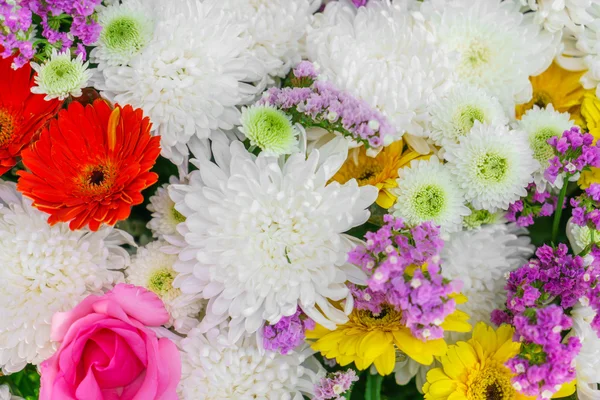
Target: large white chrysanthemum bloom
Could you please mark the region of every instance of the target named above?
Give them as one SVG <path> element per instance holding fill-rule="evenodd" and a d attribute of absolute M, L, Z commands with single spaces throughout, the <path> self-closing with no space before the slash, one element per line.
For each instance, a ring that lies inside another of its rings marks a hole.
<path fill-rule="evenodd" d="M 590 8 L 594 5 L 600 5 L 600 0 L 520 0 L 521 5 L 527 7 L 521 11 L 534 11 L 534 21 L 539 24 L 543 25 L 545 29 L 551 32 L 559 32 L 566 28 L 571 32 L 578 33 L 584 31 L 584 26 L 592 22 L 594 18 L 590 13 Z"/>
<path fill-rule="evenodd" d="M 533 16 L 524 16 L 515 5 L 513 1 L 489 0 L 430 0 L 422 3 L 421 11 L 427 24 L 443 49 L 458 55 L 458 62 L 455 69 L 458 80 L 478 86 L 499 99 L 507 111 L 514 109 L 514 104 L 527 102 L 531 97 L 533 90 L 528 76 L 538 75 L 549 66 L 556 52 L 559 37 L 544 30 L 532 21 Z"/>
<path fill-rule="evenodd" d="M 172 286 L 176 275 L 173 265 L 177 260 L 177 255 L 167 254 L 160 249 L 168 244 L 160 240 L 149 243 L 144 247 L 139 248 L 129 264 L 125 272 L 127 282 L 150 290 L 160 297 L 171 317 L 168 327 L 172 326 L 179 332 L 187 332 L 198 324 L 198 317 L 204 306 L 204 301 L 200 299 L 187 299 L 181 294 L 181 290 Z"/>
<path fill-rule="evenodd" d="M 88 295 L 93 293 L 100 294 L 123 279 L 122 273 L 114 270 L 122 269 L 128 261 L 128 253 L 119 245 L 127 242 L 132 243 L 133 239 L 124 232 L 107 227 L 95 232 L 83 230 L 71 231 L 66 223 L 59 223 L 51 227 L 47 222 L 47 215 L 32 207 L 30 200 L 22 198 L 12 183 L 0 182 L 0 275 L 0 299 L 0 367 L 4 373 L 12 373 L 21 370 L 27 363 L 38 364 L 52 355 L 56 345 L 50 339 L 50 323 L 54 312 L 70 310 Z"/>
<path fill-rule="evenodd" d="M 185 221 L 185 217 L 174 208 L 175 202 L 170 198 L 168 190 L 169 186 L 180 183 L 177 178 L 171 176 L 169 184 L 165 184 L 158 188 L 155 194 L 149 198 L 149 203 L 146 208 L 152 213 L 151 218 L 146 227 L 151 230 L 153 237 L 162 239 L 167 235 L 171 235 L 176 234 L 176 228 L 178 224 Z"/>
<path fill-rule="evenodd" d="M 460 138 L 468 134 L 476 121 L 483 123 L 504 125 L 509 122 L 499 101 L 478 87 L 464 84 L 458 84 L 432 105 L 431 112 L 432 116 L 431 131 L 428 136 L 439 145 L 458 142 Z"/>
<path fill-rule="evenodd" d="M 367 209 L 377 198 L 377 189 L 371 186 L 359 187 L 354 179 L 341 186 L 338 182 L 327 183 L 346 160 L 347 146 L 341 137 L 320 151 L 314 150 L 306 159 L 304 154 L 293 154 L 281 165 L 275 157 L 255 156 L 246 151 L 240 142 L 233 142 L 230 147 L 220 142 L 213 142 L 214 164 L 207 159 L 193 160 L 200 170 L 191 172 L 188 185 L 174 185 L 172 189 L 185 193 L 175 207 L 187 220 L 176 228 L 185 240 L 167 237 L 168 241 L 179 248 L 179 261 L 174 265 L 178 275 L 174 284 L 187 294 L 199 294 L 210 300 L 199 328 L 205 331 L 230 318 L 230 333 L 233 342 L 245 332 L 256 333 L 265 321 L 274 324 L 282 317 L 294 314 L 299 306 L 310 318 L 331 329 L 347 320 L 347 315 L 329 302 L 347 299 L 345 312 L 349 313 L 352 307 L 351 297 L 345 284 L 347 280 L 360 282 L 366 277 L 359 269 L 347 262 L 347 252 L 353 247 L 351 238 L 342 233 L 367 221 L 369 214 Z M 327 155 L 328 149 L 336 150 Z"/>
<path fill-rule="evenodd" d="M 213 328 L 205 334 L 194 328 L 181 343 L 182 376 L 178 391 L 181 400 L 220 400 L 279 399 L 302 400 L 304 395 L 311 397 L 314 395 L 314 387 L 321 375 L 318 363 L 310 354 L 314 353 L 308 349 L 301 351 L 292 351 L 286 355 L 258 348 L 255 340 L 247 338 L 241 340 L 234 344 L 228 344 L 226 328 L 221 331 Z"/>
<path fill-rule="evenodd" d="M 307 30 L 312 21 L 314 12 L 319 8 L 322 0 L 222 0 L 222 7 L 227 8 L 227 12 L 231 13 L 246 26 L 245 35 L 251 38 L 251 50 L 265 65 L 266 73 L 270 75 L 283 78 L 293 66 L 301 61 L 304 50 L 304 41 Z"/>
<path fill-rule="evenodd" d="M 570 113 L 562 113 L 555 111 L 551 103 L 545 108 L 541 109 L 536 105 L 526 113 L 518 123 L 518 127 L 527 134 L 529 145 L 533 152 L 533 156 L 540 165 L 538 169 L 534 174 L 534 180 L 539 191 L 544 191 L 547 185 L 553 186 L 562 186 L 563 179 L 557 179 L 555 184 L 551 184 L 544 178 L 544 171 L 549 167 L 549 160 L 554 157 L 554 149 L 546 142 L 552 137 L 560 137 L 564 131 L 568 130 L 575 125 L 570 119 Z"/>
<path fill-rule="evenodd" d="M 342 3 L 335 2 L 328 4 L 323 14 L 316 15 L 313 27 L 307 37 L 307 50 L 309 58 L 320 66 L 322 73 L 343 89 L 364 100 L 388 117 L 400 136 L 405 133 L 420 136 L 424 135 L 429 120 L 428 107 L 447 87 L 449 75 L 449 61 L 442 51 L 431 41 L 431 36 L 420 23 L 414 20 L 408 10 L 397 2 L 391 5 L 389 1 L 371 1 L 364 7 L 356 8 L 348 2 Z"/>
<path fill-rule="evenodd" d="M 492 212 L 501 209 L 507 209 L 509 204 L 526 195 L 526 186 L 533 181 L 532 174 L 539 168 L 539 164 L 534 158 L 525 133 L 521 131 L 511 130 L 506 126 L 500 125 L 486 125 L 476 122 L 470 134 L 462 138 L 459 144 L 447 145 L 445 157 L 458 185 L 463 191 L 466 199 L 477 209 L 485 209 Z"/>
<path fill-rule="evenodd" d="M 399 169 L 398 187 L 392 191 L 397 196 L 397 200 L 393 207 L 394 216 L 402 218 L 408 225 L 413 226 L 428 221 L 433 221 L 436 225 L 440 225 L 443 231 L 454 231 L 462 229 L 463 216 L 469 215 L 471 211 L 466 206 L 462 192 L 457 186 L 452 175 L 446 166 L 439 161 L 437 157 L 433 156 L 428 160 L 415 160 L 411 162 L 410 167 Z"/>
<path fill-rule="evenodd" d="M 526 229 L 520 228 L 513 224 L 484 225 L 477 229 L 453 233 L 445 243 L 441 256 L 442 272 L 445 278 L 463 281 L 462 293 L 468 298 L 467 302 L 457 306 L 470 315 L 472 324 L 483 321 L 489 324 L 491 312 L 496 308 L 500 308 L 506 300 L 506 293 L 504 289 L 506 282 L 505 274 L 510 272 L 525 264 L 534 251 L 534 247 L 530 242 Z"/>
<path fill-rule="evenodd" d="M 575 360 L 577 373 L 577 398 L 581 400 L 597 400 L 600 396 L 600 390 L 597 388 L 600 383 L 600 339 L 597 334 L 590 325 L 596 314 L 591 307 L 577 304 L 570 313 L 573 321 L 573 330 L 575 334 L 581 341 L 582 347 L 578 355 Z"/>
<path fill-rule="evenodd" d="M 238 21 L 221 6 L 221 0 L 206 0 L 202 2 L 190 0 L 171 0 L 158 5 L 153 39 L 127 65 L 107 67 L 101 71 L 101 78 L 97 80 L 96 87 L 111 101 L 140 108 L 149 116 L 153 124 L 152 131 L 161 136 L 162 154 L 176 164 L 181 164 L 188 154 L 188 147 L 200 146 L 198 142 L 209 137 L 215 131 L 232 129 L 239 121 L 240 113 L 236 106 L 251 101 L 258 89 L 249 83 L 261 79 L 264 75 L 263 65 L 250 50 L 251 39 L 245 35 L 246 26 Z"/>

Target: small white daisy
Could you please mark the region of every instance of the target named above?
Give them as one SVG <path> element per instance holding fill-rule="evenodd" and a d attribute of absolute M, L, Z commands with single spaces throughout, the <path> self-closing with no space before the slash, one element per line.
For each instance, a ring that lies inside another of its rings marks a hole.
<path fill-rule="evenodd" d="M 299 150 L 298 143 L 299 129 L 292 124 L 291 117 L 282 111 L 270 105 L 254 105 L 243 109 L 241 119 L 241 126 L 239 129 L 250 141 L 250 145 L 259 147 L 265 155 L 279 156 L 285 154 L 290 154 Z"/>
<path fill-rule="evenodd" d="M 53 49 L 51 55 L 42 65 L 32 62 L 31 66 L 37 73 L 34 79 L 36 85 L 31 88 L 31 93 L 41 94 L 45 94 L 45 100 L 49 100 L 57 98 L 63 100 L 70 96 L 75 97 L 79 97 L 83 94 L 81 89 L 87 87 L 88 80 L 91 78 L 92 74 L 88 69 L 89 62 L 83 62 L 83 55 L 79 55 L 73 60 L 69 50 L 60 53 L 55 49 Z"/>
<path fill-rule="evenodd" d="M 154 23 L 152 13 L 147 4 L 143 3 L 139 0 L 125 0 L 120 4 L 118 3 L 101 9 L 98 13 L 98 22 L 102 29 L 97 42 L 90 54 L 90 59 L 102 69 L 107 66 L 125 65 L 149 43 L 152 38 L 154 27 Z"/>
<path fill-rule="evenodd" d="M 567 224 L 566 231 L 567 237 L 572 248 L 574 253 L 577 254 L 581 252 L 588 246 L 592 243 L 592 239 L 596 243 L 600 243 L 600 231 L 593 230 L 593 239 L 592 236 L 592 229 L 586 226 L 580 226 L 576 224 L 572 223 L 572 219 L 569 219 Z"/>
<path fill-rule="evenodd" d="M 496 98 L 489 95 L 483 90 L 472 85 L 458 84 L 453 87 L 449 92 L 437 101 L 432 107 L 431 112 L 432 116 L 430 137 L 439 145 L 458 142 L 460 138 L 468 134 L 476 121 L 483 123 L 504 125 L 508 123 L 508 119 L 500 103 Z"/>
<path fill-rule="evenodd" d="M 170 198 L 168 190 L 169 186 L 181 182 L 176 178 L 171 176 L 170 184 L 165 184 L 158 188 L 155 194 L 149 198 L 149 203 L 146 208 L 152 213 L 151 218 L 146 227 L 151 230 L 153 237 L 161 239 L 166 235 L 171 235 L 175 234 L 177 225 L 185 221 L 185 217 L 175 209 L 175 202 Z"/>
<path fill-rule="evenodd" d="M 454 231 L 462 228 L 462 217 L 470 214 L 470 210 L 465 206 L 463 196 L 446 166 L 440 163 L 437 157 L 433 156 L 428 160 L 418 160 L 412 161 L 409 168 L 399 169 L 398 188 L 392 190 L 398 198 L 393 207 L 393 215 L 401 218 L 409 225 L 415 225 L 427 221 L 432 221 L 436 224 L 441 226 L 444 231 Z"/>
<path fill-rule="evenodd" d="M 204 306 L 203 301 L 198 299 L 186 299 L 181 294 L 181 290 L 173 286 L 173 282 L 177 274 L 172 267 L 177 260 L 177 255 L 167 254 L 160 249 L 168 244 L 161 241 L 154 241 L 138 249 L 136 254 L 132 259 L 125 272 L 127 282 L 150 290 L 160 297 L 171 317 L 168 327 L 172 326 L 179 332 L 186 333 L 198 324 L 198 317 Z"/>
<path fill-rule="evenodd" d="M 212 329 L 205 334 L 196 329 L 192 330 L 187 337 L 181 341 L 182 378 L 178 390 L 181 400 L 217 400 L 272 399 L 302 400 L 304 394 L 311 399 L 314 395 L 314 388 L 323 373 L 322 368 L 311 355 L 313 351 L 308 348 L 300 351 L 292 351 L 286 355 L 258 348 L 255 339 L 244 338 L 234 344 L 229 344 L 227 328 Z"/>
<path fill-rule="evenodd" d="M 470 134 L 462 138 L 458 144 L 448 145 L 446 149 L 445 157 L 448 161 L 448 165 L 458 185 L 463 191 L 466 199 L 477 209 L 485 209 L 491 212 L 508 208 L 509 204 L 526 195 L 526 186 L 533 181 L 532 174 L 539 168 L 539 164 L 534 158 L 525 133 L 521 131 L 511 130 L 505 125 L 486 125 L 476 122 Z"/>
<path fill-rule="evenodd" d="M 549 165 L 549 161 L 554 155 L 554 149 L 546 142 L 552 137 L 561 136 L 563 132 L 569 129 L 575 125 L 570 119 L 570 113 L 562 113 L 555 111 L 551 103 L 546 108 L 542 109 L 537 106 L 527 112 L 518 123 L 519 129 L 525 132 L 528 137 L 529 144 L 533 152 L 533 157 L 537 160 L 540 165 L 534 176 L 535 182 L 539 191 L 543 191 L 549 183 L 544 177 L 544 172 Z M 557 179 L 556 184 L 562 185 L 562 179 Z"/>

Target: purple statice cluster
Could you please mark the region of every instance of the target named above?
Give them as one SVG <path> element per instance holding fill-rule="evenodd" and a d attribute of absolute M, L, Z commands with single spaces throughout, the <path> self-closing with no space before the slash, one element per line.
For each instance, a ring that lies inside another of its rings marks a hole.
<path fill-rule="evenodd" d="M 587 188 L 584 193 L 577 197 L 570 200 L 570 203 L 573 208 L 572 213 L 572 222 L 580 226 L 587 226 L 592 229 L 599 230 L 600 228 L 600 184 L 593 183 Z"/>
<path fill-rule="evenodd" d="M 3 49 L 1 56 L 5 58 L 17 53 L 14 63 L 14 68 L 19 68 L 35 57 L 37 50 L 38 55 L 49 54 L 49 46 L 62 51 L 73 49 L 76 55 L 87 56 L 85 46 L 91 45 L 97 41 L 101 28 L 94 16 L 95 10 L 102 0 L 24 0 L 13 2 L 6 0 L 0 0 L 0 29 L 0 45 Z M 36 16 L 40 18 L 39 26 L 34 26 L 33 22 Z"/>
<path fill-rule="evenodd" d="M 377 315 L 383 306 L 391 306 L 402 313 L 403 324 L 409 328 L 415 337 L 425 341 L 443 337 L 444 331 L 439 325 L 455 310 L 455 301 L 449 296 L 457 291 L 457 285 L 444 279 L 440 273 L 439 254 L 443 246 L 438 227 L 429 222 L 408 229 L 401 219 L 397 219 L 387 214 L 384 218 L 384 225 L 376 232 L 368 232 L 365 237 L 367 245 L 355 247 L 349 254 L 349 262 L 361 267 L 369 277 L 366 288 L 351 287 L 357 309 L 367 309 Z"/>
<path fill-rule="evenodd" d="M 315 328 L 315 322 L 309 318 L 298 308 L 295 314 L 286 317 L 282 317 L 275 325 L 266 325 L 263 330 L 263 345 L 265 349 L 278 352 L 285 355 L 304 342 L 306 330 L 311 330 Z"/>
<path fill-rule="evenodd" d="M 270 88 L 261 100 L 260 104 L 269 104 L 281 109 L 291 115 L 294 123 L 299 123 L 305 127 L 320 127 L 330 132 L 338 132 L 368 147 L 378 148 L 392 141 L 395 130 L 384 115 L 371 107 L 365 102 L 344 91 L 338 90 L 332 82 L 320 79 L 314 65 L 307 61 L 302 61 L 293 71 L 293 75 L 290 80 L 292 87 Z"/>
<path fill-rule="evenodd" d="M 552 137 L 547 142 L 554 148 L 555 156 L 550 161 L 549 167 L 544 171 L 544 176 L 550 183 L 554 183 L 559 176 L 571 176 L 581 172 L 592 167 L 600 167 L 600 148 L 593 144 L 593 136 L 588 133 L 582 133 L 579 127 L 575 126 L 569 130 L 565 131 L 561 137 Z"/>
<path fill-rule="evenodd" d="M 507 361 L 507 366 L 516 375 L 513 379 L 513 386 L 521 393 L 543 399 L 550 399 L 560 386 L 571 381 L 576 378 L 575 360 L 581 348 L 581 342 L 577 336 L 569 337 L 563 344 L 562 333 L 569 330 L 572 325 L 572 321 L 557 304 L 532 311 L 532 316 L 521 314 L 514 317 L 515 335 L 514 340 L 523 342 L 519 355 Z"/>
<path fill-rule="evenodd" d="M 551 216 L 554 212 L 557 206 L 558 200 L 558 196 L 553 195 L 548 191 L 544 191 L 538 192 L 536 185 L 534 183 L 530 183 L 527 188 L 528 195 L 509 205 L 509 207 L 505 217 L 509 222 L 514 222 L 519 226 L 526 227 L 534 224 L 534 218 L 547 216 Z"/>
<path fill-rule="evenodd" d="M 506 286 L 507 294 L 506 310 L 495 310 L 492 314 L 492 321 L 496 324 L 509 323 L 515 327 L 515 340 L 522 342 L 520 353 L 508 362 L 508 367 L 518 375 L 514 378 L 515 387 L 522 393 L 540 398 L 549 398 L 561 385 L 574 379 L 575 373 L 572 363 L 579 351 L 581 344 L 578 338 L 572 337 L 565 342 L 563 338 L 573 324 L 568 311 L 579 302 L 586 303 L 592 295 L 599 275 L 595 260 L 590 263 L 581 257 L 568 254 L 567 245 L 560 243 L 556 249 L 546 245 L 537 248 L 536 257 L 520 268 L 510 273 Z"/>
<path fill-rule="evenodd" d="M 346 371 L 340 371 L 328 374 L 325 378 L 324 376 L 315 387 L 315 395 L 314 400 L 342 400 L 346 398 L 342 395 L 350 389 L 353 383 L 360 380 L 353 369 L 349 369 Z"/>

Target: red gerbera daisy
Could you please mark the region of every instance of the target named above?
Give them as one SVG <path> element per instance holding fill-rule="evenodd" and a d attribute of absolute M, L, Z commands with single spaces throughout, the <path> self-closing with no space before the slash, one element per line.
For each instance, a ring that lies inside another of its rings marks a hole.
<path fill-rule="evenodd" d="M 157 181 L 157 174 L 150 171 L 160 152 L 159 137 L 150 137 L 150 119 L 143 117 L 142 110 L 129 106 L 112 108 L 104 100 L 96 100 L 90 105 L 84 106 L 77 102 L 70 103 L 68 109 L 60 111 L 57 119 L 51 121 L 48 127 L 41 132 L 39 140 L 22 152 L 23 162 L 30 171 L 19 171 L 18 190 L 33 199 L 33 205 L 50 215 L 48 223 L 69 222 L 72 230 L 79 229 L 87 225 L 95 232 L 103 222 L 110 225 L 128 217 L 132 206 L 143 202 L 141 191 Z"/>
<path fill-rule="evenodd" d="M 57 113 L 62 103 L 58 100 L 44 101 L 44 95 L 32 94 L 30 90 L 34 83 L 31 72 L 31 68 L 28 63 L 16 71 L 11 68 L 14 57 L 4 59 L 0 58 L 0 176 L 10 169 L 17 163 L 17 159 L 23 148 L 29 145 L 44 124 Z"/>

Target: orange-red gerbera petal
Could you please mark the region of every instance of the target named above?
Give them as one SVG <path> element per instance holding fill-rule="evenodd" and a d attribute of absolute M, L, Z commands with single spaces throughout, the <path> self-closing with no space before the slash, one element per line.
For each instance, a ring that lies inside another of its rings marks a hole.
<path fill-rule="evenodd" d="M 41 128 L 52 117 L 57 113 L 62 103 L 58 100 L 44 101 L 44 95 L 32 94 L 30 90 L 34 83 L 29 63 L 14 71 L 11 66 L 14 56 L 4 59 L 0 59 L 0 176 L 13 167 L 16 163 L 22 149 L 26 147 L 35 139 Z"/>
<path fill-rule="evenodd" d="M 23 162 L 29 171 L 19 171 L 18 190 L 32 199 L 34 206 L 50 215 L 48 222 L 52 224 L 59 222 L 70 222 L 70 228 L 74 230 L 87 226 L 95 232 L 103 223 L 113 225 L 118 221 L 128 218 L 132 206 L 143 202 L 143 197 L 140 192 L 157 181 L 158 176 L 150 171 L 160 152 L 159 137 L 151 137 L 149 118 L 144 118 L 141 110 L 128 106 L 112 109 L 104 100 L 96 100 L 93 104 L 85 106 L 76 102 L 70 104 L 68 109 L 60 111 L 57 119 L 52 121 L 42 132 L 38 141 L 22 152 Z"/>

